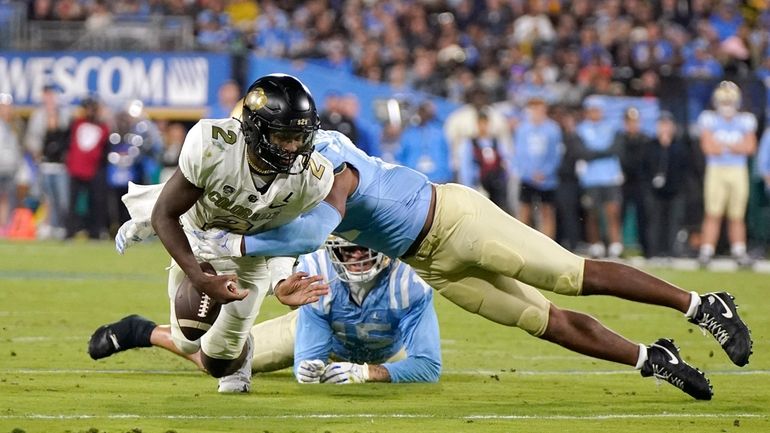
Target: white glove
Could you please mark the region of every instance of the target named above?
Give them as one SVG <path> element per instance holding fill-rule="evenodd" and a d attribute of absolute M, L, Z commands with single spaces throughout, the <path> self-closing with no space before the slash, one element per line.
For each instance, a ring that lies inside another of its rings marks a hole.
<path fill-rule="evenodd" d="M 319 380 L 323 383 L 345 384 L 352 383 L 365 383 L 369 378 L 369 373 L 368 364 L 358 364 L 347 362 L 334 362 L 326 366 Z"/>
<path fill-rule="evenodd" d="M 156 235 L 149 220 L 137 222 L 135 222 L 132 218 L 121 225 L 115 237 L 115 246 L 118 253 L 122 255 L 128 247 L 156 236 Z"/>
<path fill-rule="evenodd" d="M 318 359 L 314 360 L 305 360 L 301 361 L 298 367 L 296 375 L 297 381 L 300 383 L 320 383 L 320 378 L 325 368 L 325 363 Z"/>
<path fill-rule="evenodd" d="M 235 234 L 229 232 L 221 229 L 211 229 L 206 231 L 196 230 L 192 230 L 191 233 L 194 240 L 191 244 L 194 254 L 198 257 L 207 261 L 227 257 L 241 257 L 241 247 L 243 240 L 243 235 Z"/>

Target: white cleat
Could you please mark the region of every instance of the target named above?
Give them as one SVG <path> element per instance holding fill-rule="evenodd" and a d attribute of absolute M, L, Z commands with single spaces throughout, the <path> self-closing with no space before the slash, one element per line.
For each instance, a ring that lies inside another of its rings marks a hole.
<path fill-rule="evenodd" d="M 251 386 L 252 361 L 253 355 L 253 338 L 250 334 L 246 341 L 244 348 L 246 351 L 246 358 L 245 358 L 242 366 L 233 374 L 219 378 L 218 393 L 249 393 Z"/>

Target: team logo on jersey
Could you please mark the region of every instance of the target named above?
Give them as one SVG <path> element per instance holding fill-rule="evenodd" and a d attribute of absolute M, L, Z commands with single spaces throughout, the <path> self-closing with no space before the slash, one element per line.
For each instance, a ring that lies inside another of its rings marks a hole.
<path fill-rule="evenodd" d="M 250 110 L 255 111 L 260 109 L 264 107 L 267 102 L 267 98 L 265 93 L 262 88 L 256 88 L 247 94 L 245 98 L 244 103 Z"/>
<path fill-rule="evenodd" d="M 248 198 L 249 202 L 254 203 L 258 200 L 257 196 L 252 194 L 248 196 Z"/>
<path fill-rule="evenodd" d="M 233 193 L 235 190 L 235 188 L 229 185 L 224 185 L 223 190 L 223 191 L 225 195 L 229 195 Z"/>

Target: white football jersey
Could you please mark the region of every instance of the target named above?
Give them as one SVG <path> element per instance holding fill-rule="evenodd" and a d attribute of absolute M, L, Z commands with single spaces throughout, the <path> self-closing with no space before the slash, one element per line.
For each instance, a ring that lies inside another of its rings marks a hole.
<path fill-rule="evenodd" d="M 328 160 L 317 152 L 313 152 L 307 169 L 296 175 L 278 174 L 266 190 L 261 192 L 254 184 L 246 156 L 246 145 L 239 122 L 234 119 L 202 119 L 190 130 L 183 145 L 179 161 L 179 169 L 188 181 L 205 191 L 193 208 L 182 216 L 182 222 L 185 227 L 205 230 L 213 228 L 220 228 L 238 234 L 252 234 L 283 225 L 317 205 L 330 192 L 334 179 L 333 168 Z M 291 171 L 299 171 L 302 165 L 299 157 Z"/>

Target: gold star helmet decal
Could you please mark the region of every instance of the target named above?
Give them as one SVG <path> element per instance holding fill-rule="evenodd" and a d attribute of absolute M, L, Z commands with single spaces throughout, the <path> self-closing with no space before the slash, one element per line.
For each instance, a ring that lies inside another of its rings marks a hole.
<path fill-rule="evenodd" d="M 267 96 L 262 88 L 256 88 L 248 93 L 245 98 L 245 106 L 249 108 L 252 112 L 260 109 L 266 105 L 267 101 Z"/>

